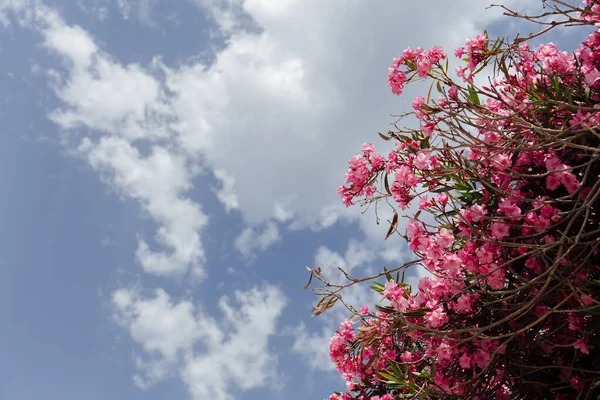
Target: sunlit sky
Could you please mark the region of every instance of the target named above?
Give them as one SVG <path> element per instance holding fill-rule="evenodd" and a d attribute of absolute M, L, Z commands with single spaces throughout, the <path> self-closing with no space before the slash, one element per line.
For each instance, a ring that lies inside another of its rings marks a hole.
<path fill-rule="evenodd" d="M 443 46 L 449 53 L 485 28 L 492 34 L 513 36 L 518 25 L 482 0 L 439 1 L 273 0 L 0 0 L 0 119 L 2 123 L 0 169 L 2 224 L 0 246 L 0 400 L 212 399 L 323 399 L 344 387 L 328 358 L 328 341 L 347 312 L 338 306 L 316 319 L 310 316 L 316 297 L 299 289 L 308 281 L 306 266 L 323 268 L 327 278 L 340 280 L 337 267 L 362 276 L 411 258 L 399 237 L 384 241 L 390 210 L 382 207 L 378 226 L 372 211 L 344 207 L 336 193 L 351 157 L 365 141 L 384 147 L 376 132 L 389 130 L 393 115 L 407 110 L 421 87 L 410 89 L 401 97 L 392 96 L 385 79 L 390 60 L 406 47 Z M 358 306 L 378 301 L 364 285 L 346 293 L 351 303 Z M 558 35 L 555 41 L 570 43 L 569 38 Z M 408 276 L 413 283 L 419 274 L 412 270 Z"/>

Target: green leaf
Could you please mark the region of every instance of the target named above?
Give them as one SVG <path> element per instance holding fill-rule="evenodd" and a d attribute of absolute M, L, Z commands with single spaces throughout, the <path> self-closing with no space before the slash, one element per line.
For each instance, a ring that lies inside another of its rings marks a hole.
<path fill-rule="evenodd" d="M 437 81 L 436 87 L 439 93 L 443 93 L 442 87 L 440 81 Z"/>
<path fill-rule="evenodd" d="M 383 371 L 379 371 L 379 374 L 383 377 L 387 379 L 391 382 L 398 384 L 401 384 L 405 382 L 400 380 L 400 379 L 393 375 L 389 373 Z"/>
<path fill-rule="evenodd" d="M 500 48 L 504 43 L 504 38 L 498 38 L 495 43 L 492 49 L 494 51 L 496 51 L 500 49 Z"/>
<path fill-rule="evenodd" d="M 560 84 L 558 76 L 554 74 L 550 76 L 550 79 L 555 91 L 556 91 L 556 94 L 560 94 Z"/>
<path fill-rule="evenodd" d="M 378 293 L 382 293 L 384 289 L 381 288 L 373 285 L 369 287 L 374 291 Z"/>
<path fill-rule="evenodd" d="M 389 281 L 393 280 L 393 279 L 392 275 L 388 272 L 387 268 L 384 266 L 383 268 L 386 273 L 386 275 L 385 275 L 387 280 Z"/>
<path fill-rule="evenodd" d="M 389 362 L 388 360 L 388 365 L 396 375 L 397 376 L 403 376 L 404 374 L 400 369 L 400 367 L 394 362 L 390 360 Z"/>
<path fill-rule="evenodd" d="M 469 85 L 468 88 L 468 93 L 469 91 L 468 97 L 471 102 L 477 106 L 481 105 L 480 104 L 480 101 L 476 90 L 474 86 L 473 85 Z"/>
<path fill-rule="evenodd" d="M 473 75 L 476 75 L 480 73 L 487 65 L 485 62 L 484 64 L 473 73 Z"/>

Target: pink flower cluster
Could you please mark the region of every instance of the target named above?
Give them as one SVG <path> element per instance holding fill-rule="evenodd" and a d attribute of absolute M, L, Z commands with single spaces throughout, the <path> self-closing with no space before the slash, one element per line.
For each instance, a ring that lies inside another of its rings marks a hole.
<path fill-rule="evenodd" d="M 426 78 L 434 66 L 447 57 L 442 48 L 438 46 L 426 51 L 420 47 L 415 50 L 408 48 L 405 49 L 402 54 L 394 59 L 388 74 L 388 83 L 393 93 L 397 95 L 401 94 L 404 88 L 405 83 L 409 80 L 411 75 L 416 75 L 421 78 Z"/>
<path fill-rule="evenodd" d="M 600 216 L 600 168 L 594 146 L 599 147 L 600 105 L 600 30 L 589 35 L 574 55 L 559 51 L 553 43 L 543 44 L 533 52 L 525 41 L 511 51 L 509 68 L 489 86 L 474 92 L 473 87 L 463 88 L 446 78 L 437 81 L 449 90 L 440 90 L 441 98 L 428 104 L 422 96 L 411 104 L 422 130 L 395 134 L 396 148 L 387 155 L 378 154 L 372 144 L 363 144 L 362 153 L 351 158 L 344 184 L 337 189 L 347 207 L 359 199 L 367 201 L 389 197 L 404 211 L 417 199 L 419 212 L 428 213 L 438 224 L 424 224 L 417 215 L 407 223 L 408 246 L 433 276 L 421 279 L 416 290 L 393 278 L 373 286 L 389 304 L 372 314 L 365 305 L 360 312 L 361 327 L 345 321 L 330 342 L 330 356 L 347 383 L 347 392 L 331 395 L 330 400 L 368 399 L 385 400 L 426 393 L 431 397 L 460 396 L 476 399 L 511 399 L 547 386 L 542 396 L 569 400 L 589 389 L 600 344 L 599 314 L 584 312 L 594 307 L 600 310 L 600 249 L 596 243 Z M 446 55 L 438 46 L 428 51 L 407 49 L 395 59 L 387 77 L 393 93 L 400 94 L 406 84 L 416 77 L 436 79 L 434 72 Z M 440 128 L 463 110 L 472 110 L 476 104 L 477 117 L 474 121 L 476 140 L 469 136 L 462 149 L 452 150 L 436 141 L 448 133 Z M 482 33 L 454 52 L 457 57 L 466 57 L 467 65 L 457 72 L 469 84 L 481 66 L 496 59 L 488 47 L 488 37 Z M 600 15 L 583 13 L 580 20 L 598 25 Z M 597 1 L 585 0 L 589 10 L 600 12 Z M 486 93 L 486 100 L 480 103 L 477 93 Z M 527 387 L 523 379 L 538 382 Z"/>

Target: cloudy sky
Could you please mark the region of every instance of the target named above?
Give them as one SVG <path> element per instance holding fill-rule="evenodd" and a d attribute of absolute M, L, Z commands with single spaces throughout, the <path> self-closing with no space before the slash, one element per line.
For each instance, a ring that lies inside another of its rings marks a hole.
<path fill-rule="evenodd" d="M 381 146 L 376 132 L 387 130 L 394 114 L 409 108 L 418 87 L 398 99 L 386 86 L 386 71 L 393 57 L 406 47 L 441 45 L 450 52 L 486 27 L 492 33 L 514 35 L 515 25 L 480 0 L 432 1 L 430 5 L 414 1 L 293 0 L 0 0 L 0 122 L 0 171 L 2 224 L 0 246 L 0 400 L 190 399 L 195 400 L 322 399 L 343 386 L 328 361 L 327 344 L 338 322 L 346 315 L 341 308 L 311 320 L 310 310 L 316 299 L 300 290 L 309 276 L 304 266 L 321 267 L 335 281 L 338 266 L 359 275 L 397 264 L 410 257 L 398 238 L 384 242 L 387 210 L 383 210 L 379 227 L 372 212 L 344 208 L 334 190 L 342 181 L 348 160 L 366 141 Z M 347 294 L 355 305 L 373 304 L 373 297 L 362 287 Z"/>

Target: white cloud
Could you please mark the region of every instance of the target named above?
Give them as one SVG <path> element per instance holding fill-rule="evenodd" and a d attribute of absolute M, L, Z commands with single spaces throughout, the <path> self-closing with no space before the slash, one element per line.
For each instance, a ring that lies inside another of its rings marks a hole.
<path fill-rule="evenodd" d="M 148 71 L 135 64 L 123 66 L 99 49 L 90 34 L 77 26 L 68 26 L 54 10 L 41 5 L 28 9 L 44 39 L 44 47 L 64 61 L 66 73 L 52 72 L 52 87 L 64 106 L 50 113 L 51 120 L 67 133 L 67 143 L 79 142 L 72 150 L 87 161 L 112 186 L 122 195 L 137 200 L 147 214 L 157 223 L 156 242 L 163 249 L 154 249 L 141 235 L 138 241 L 137 258 L 144 271 L 159 275 L 181 275 L 191 271 L 197 277 L 203 277 L 205 257 L 199 233 L 208 221 L 200 206 L 185 195 L 192 186 L 191 181 L 200 171 L 198 163 L 191 163 L 187 155 L 168 142 L 174 133 L 169 125 L 173 119 L 160 81 Z M 79 139 L 81 131 L 95 135 Z"/>
<path fill-rule="evenodd" d="M 380 241 L 387 230 L 387 224 L 374 225 L 372 217 L 360 217 L 359 206 L 345 210 L 334 190 L 342 181 L 348 157 L 357 152 L 364 141 L 377 141 L 376 131 L 388 129 L 389 113 L 410 107 L 410 89 L 403 100 L 390 95 L 384 76 L 392 58 L 405 47 L 443 45 L 449 52 L 499 16 L 498 10 L 485 10 L 485 4 L 472 0 L 440 5 L 436 13 L 414 4 L 392 2 L 375 7 L 360 1 L 332 1 L 198 0 L 214 14 L 218 24 L 231 35 L 211 66 L 194 61 L 174 69 L 157 60 L 149 69 L 134 64 L 123 66 L 98 49 L 90 35 L 79 27 L 66 25 L 55 13 L 47 12 L 42 30 L 47 48 L 65 58 L 69 70 L 54 86 L 64 106 L 51 114 L 53 121 L 67 131 L 86 129 L 112 137 L 110 147 L 105 139 L 88 141 L 90 155 L 103 160 L 101 168 L 117 181 L 126 173 L 109 157 L 123 154 L 142 171 L 156 171 L 149 163 L 160 158 L 175 166 L 180 187 L 163 180 L 151 190 L 136 184 L 118 189 L 139 201 L 158 224 L 157 242 L 171 250 L 165 253 L 150 250 L 142 239 L 137 255 L 146 270 L 161 274 L 188 270 L 202 271 L 202 250 L 199 232 L 207 221 L 199 206 L 184 197 L 201 159 L 224 184 L 217 196 L 227 209 L 237 209 L 252 231 L 244 231 L 238 242 L 246 253 L 268 247 L 280 237 L 272 221 L 289 223 L 292 228 L 324 229 L 342 218 L 358 221 L 370 240 Z M 194 209 L 195 220 L 188 224 L 160 206 L 170 206 L 161 192 L 171 193 L 167 198 L 178 203 L 177 210 Z M 161 157 L 147 156 L 135 152 L 139 142 L 160 149 Z M 260 225 L 268 227 L 255 241 L 244 240 Z M 244 18 L 252 18 L 260 30 L 248 28 Z M 123 12 L 134 6 L 127 1 L 119 1 Z M 399 24 L 398 15 L 409 15 L 411 19 Z M 112 155 L 98 153 L 112 148 Z M 428 29 L 421 29 L 425 20 Z"/>
<path fill-rule="evenodd" d="M 143 238 L 139 238 L 137 253 L 138 260 L 145 271 L 159 275 L 184 274 L 190 267 L 197 276 L 202 276 L 205 257 L 198 232 L 207 224 L 207 218 L 198 204 L 183 196 L 183 193 L 191 187 L 190 180 L 192 176 L 187 168 L 185 159 L 170 152 L 163 147 L 154 146 L 148 156 L 144 157 L 125 138 L 105 137 L 95 143 L 88 139 L 83 140 L 80 152 L 89 162 L 93 168 L 108 175 L 107 179 L 125 195 L 139 201 L 143 208 L 160 225 L 155 237 L 158 243 L 172 251 L 170 252 L 152 250 Z"/>
<path fill-rule="evenodd" d="M 46 48 L 61 57 L 67 63 L 68 73 L 61 82 L 54 85 L 55 93 L 64 104 L 63 109 L 58 109 L 51 113 L 50 117 L 58 126 L 64 129 L 88 128 L 98 133 L 122 136 L 132 141 L 144 139 L 148 140 L 167 139 L 170 133 L 166 124 L 170 117 L 159 82 L 151 75 L 136 64 L 122 66 L 100 51 L 89 34 L 78 26 L 68 26 L 55 15 L 49 14 L 53 17 L 47 29 L 43 30 Z"/>
<path fill-rule="evenodd" d="M 154 12 L 154 8 L 156 4 L 156 0 L 138 0 L 137 10 L 137 14 L 138 18 L 143 25 L 154 28 L 159 27 L 155 19 Z"/>
<path fill-rule="evenodd" d="M 235 178 L 239 209 L 247 222 L 255 224 L 275 218 L 273 205 L 285 197 L 290 211 L 303 227 L 327 217 L 330 224 L 341 216 L 357 217 L 358 208 L 344 212 L 334 207 L 340 203 L 334 188 L 342 182 L 347 159 L 359 150 L 362 141 L 377 141 L 376 131 L 385 130 L 392 120 L 389 113 L 410 107 L 410 94 L 403 100 L 396 99 L 386 87 L 385 75 L 392 58 L 406 46 L 424 46 L 443 45 L 450 52 L 498 16 L 498 10 L 485 10 L 487 5 L 475 0 L 440 4 L 436 14 L 417 4 L 393 2 L 374 7 L 363 2 L 269 1 L 265 0 L 211 1 L 198 1 L 210 10 L 226 32 L 231 34 L 227 46 L 210 66 L 192 64 L 167 71 L 167 86 L 175 92 L 173 107 L 182 122 L 177 128 L 184 148 L 204 153 L 212 168 L 225 169 Z M 262 31 L 240 31 L 238 22 L 242 11 L 253 18 Z M 398 15 L 408 16 L 401 23 Z"/>
<path fill-rule="evenodd" d="M 286 304 L 286 298 L 276 286 L 265 285 L 245 291 L 236 291 L 232 297 L 221 297 L 218 302 L 221 318 L 218 320 L 208 316 L 189 301 L 173 301 L 163 289 L 158 289 L 152 297 L 143 297 L 136 289 L 119 289 L 112 296 L 116 320 L 128 330 L 132 339 L 141 345 L 145 357 L 136 356 L 136 365 L 140 373 L 133 378 L 138 386 L 146 388 L 177 373 L 186 384 L 193 398 L 200 400 L 209 399 L 228 400 L 233 398 L 231 387 L 244 391 L 272 384 L 277 376 L 277 357 L 269 350 L 269 338 L 276 333 L 276 323 Z"/>
<path fill-rule="evenodd" d="M 303 322 L 298 325 L 289 331 L 295 336 L 292 350 L 300 355 L 311 369 L 316 370 L 333 371 L 335 367 L 329 356 L 329 343 L 331 338 L 335 332 L 335 328 L 334 324 L 327 325 L 323 326 L 320 332 L 310 331 Z"/>
<path fill-rule="evenodd" d="M 184 301 L 174 304 L 166 292 L 161 289 L 156 290 L 155 297 L 147 299 L 140 297 L 139 293 L 129 289 L 118 289 L 112 296 L 113 302 L 121 314 L 120 319 L 128 326 L 132 339 L 143 345 L 144 349 L 149 353 L 156 352 L 168 361 L 175 361 L 180 351 L 190 351 L 193 344 L 199 337 L 201 332 L 198 328 L 193 305 L 188 301 Z"/>
<path fill-rule="evenodd" d="M 76 4 L 81 11 L 92 16 L 96 18 L 100 21 L 103 22 L 107 20 L 109 15 L 109 9 L 104 5 L 100 5 L 99 2 L 101 0 L 87 0 L 84 4 L 84 0 L 76 0 Z"/>
<path fill-rule="evenodd" d="M 130 5 L 128 0 L 117 0 L 117 4 L 121 13 L 122 17 L 125 19 L 129 19 L 130 9 L 131 11 L 131 5 Z"/>
<path fill-rule="evenodd" d="M 234 190 L 235 186 L 235 180 L 227 171 L 218 169 L 213 171 L 214 175 L 221 183 L 221 189 L 217 193 L 217 198 L 223 205 L 227 211 L 237 209 L 239 204 Z"/>
<path fill-rule="evenodd" d="M 345 270 L 349 270 L 346 262 L 339 253 L 335 252 L 324 246 L 320 246 L 317 250 L 314 263 L 315 268 L 321 268 L 324 279 L 331 279 L 332 275 L 335 276 L 339 276 L 338 268 L 341 268 Z"/>
<path fill-rule="evenodd" d="M 272 245 L 280 241 L 281 239 L 277 225 L 273 222 L 269 222 L 265 224 L 261 233 L 258 228 L 245 228 L 235 242 L 236 249 L 241 252 L 244 256 L 248 258 L 252 257 L 255 251 L 258 250 L 264 251 Z"/>

